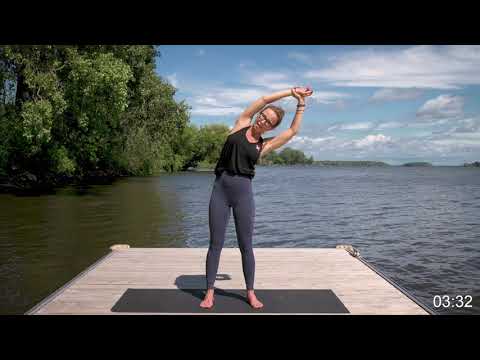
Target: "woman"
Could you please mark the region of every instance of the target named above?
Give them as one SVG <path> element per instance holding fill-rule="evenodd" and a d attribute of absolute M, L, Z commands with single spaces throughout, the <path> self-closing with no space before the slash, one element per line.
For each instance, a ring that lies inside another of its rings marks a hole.
<path fill-rule="evenodd" d="M 203 308 L 211 308 L 214 303 L 214 284 L 230 215 L 230 208 L 233 208 L 237 238 L 242 258 L 243 271 L 246 284 L 248 302 L 255 310 L 264 306 L 255 296 L 254 287 L 255 262 L 252 244 L 252 239 L 255 211 L 255 207 L 252 189 L 252 180 L 255 174 L 255 165 L 258 159 L 285 144 L 293 138 L 299 130 L 305 108 L 305 97 L 311 96 L 313 92 L 310 88 L 297 87 L 289 90 L 282 91 L 262 97 L 254 102 L 240 115 L 228 136 L 215 169 L 216 178 L 213 187 L 209 207 L 210 242 L 206 260 L 207 291 L 204 300 L 199 304 Z M 284 131 L 277 136 L 263 140 L 262 135 L 266 132 L 272 130 L 279 125 L 284 115 L 284 111 L 280 108 L 269 104 L 287 96 L 294 96 L 298 102 L 295 116 L 289 129 Z M 251 126 L 252 117 L 258 113 L 256 120 Z"/>

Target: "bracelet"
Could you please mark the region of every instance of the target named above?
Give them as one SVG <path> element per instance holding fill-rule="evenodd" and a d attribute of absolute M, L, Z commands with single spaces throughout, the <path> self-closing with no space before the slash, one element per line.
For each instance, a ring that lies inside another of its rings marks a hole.
<path fill-rule="evenodd" d="M 297 108 L 301 108 L 306 106 L 305 105 L 297 105 Z"/>

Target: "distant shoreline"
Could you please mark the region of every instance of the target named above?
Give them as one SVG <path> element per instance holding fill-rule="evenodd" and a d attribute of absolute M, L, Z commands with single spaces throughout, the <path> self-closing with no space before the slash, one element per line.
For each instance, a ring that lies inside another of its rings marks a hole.
<path fill-rule="evenodd" d="M 368 161 L 316 161 L 312 164 L 301 164 L 303 163 L 295 164 L 257 164 L 257 167 L 298 167 L 302 166 L 311 167 L 346 167 L 350 166 L 359 167 L 474 167 L 477 165 L 467 165 L 463 164 L 459 165 L 434 165 L 430 163 L 424 162 L 416 162 L 400 164 L 396 165 L 390 164 L 384 162 Z M 203 167 L 201 168 L 190 168 L 185 171 L 189 172 L 213 172 L 215 167 L 209 168 Z"/>
<path fill-rule="evenodd" d="M 10 193 L 11 194 L 31 194 L 54 193 L 56 189 L 62 188 L 66 186 L 74 185 L 107 185 L 121 178 L 129 177 L 129 175 L 99 173 L 83 179 L 74 178 L 74 177 L 62 179 L 51 182 L 46 182 L 36 178 L 35 175 L 26 172 L 15 178 L 4 176 L 0 176 L 0 194 Z M 257 164 L 257 167 L 305 167 L 330 168 L 353 167 L 361 168 L 376 167 L 433 167 L 480 168 L 479 165 L 415 165 L 411 164 L 407 166 L 405 164 L 393 165 L 381 162 L 349 161 L 321 161 L 311 164 Z M 190 168 L 178 172 L 185 173 L 189 172 L 206 173 L 214 173 L 214 166 L 210 168 L 204 166 L 200 168 Z M 144 177 L 158 176 L 162 174 L 168 174 L 168 172 L 161 171 L 151 175 L 147 175 Z"/>

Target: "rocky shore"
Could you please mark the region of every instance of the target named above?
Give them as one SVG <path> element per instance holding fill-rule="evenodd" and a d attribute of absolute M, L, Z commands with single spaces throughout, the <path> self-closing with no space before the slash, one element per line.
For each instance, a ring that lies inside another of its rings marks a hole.
<path fill-rule="evenodd" d="M 0 193 L 26 194 L 54 193 L 56 188 L 60 188 L 69 185 L 91 185 L 110 184 L 118 178 L 127 175 L 100 170 L 98 171 L 92 171 L 81 177 L 77 176 L 60 176 L 52 174 L 47 174 L 37 175 L 27 171 L 20 172 L 9 176 L 0 176 Z"/>

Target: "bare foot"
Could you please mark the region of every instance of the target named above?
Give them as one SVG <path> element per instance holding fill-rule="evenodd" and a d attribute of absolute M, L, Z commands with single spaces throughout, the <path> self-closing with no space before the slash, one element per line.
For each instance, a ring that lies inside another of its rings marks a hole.
<path fill-rule="evenodd" d="M 251 306 L 256 309 L 259 309 L 263 307 L 263 303 L 259 301 L 255 294 L 253 290 L 249 290 L 248 292 L 247 290 L 247 295 L 248 301 Z"/>
<path fill-rule="evenodd" d="M 214 304 L 214 290 L 212 289 L 208 289 L 203 301 L 200 303 L 200 307 L 208 309 L 212 308 Z"/>

